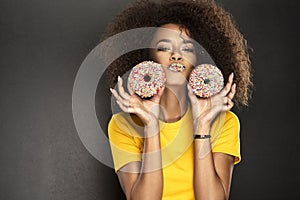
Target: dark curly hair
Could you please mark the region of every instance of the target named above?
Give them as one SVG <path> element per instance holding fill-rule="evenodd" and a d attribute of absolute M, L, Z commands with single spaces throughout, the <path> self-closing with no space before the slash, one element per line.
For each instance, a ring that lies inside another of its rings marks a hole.
<path fill-rule="evenodd" d="M 165 24 L 177 24 L 185 28 L 189 31 L 191 37 L 204 47 L 216 64 L 221 69 L 226 81 L 230 73 L 233 72 L 235 76 L 234 81 L 237 85 L 237 90 L 234 101 L 237 106 L 247 106 L 251 96 L 252 86 L 251 68 L 248 50 L 247 43 L 242 34 L 238 31 L 230 14 L 212 0 L 166 0 L 160 1 L 156 0 L 138 0 L 129 4 L 127 8 L 120 13 L 112 20 L 102 37 L 102 41 L 118 33 L 135 28 L 148 27 L 159 27 Z M 108 80 L 110 87 L 114 86 L 118 75 L 122 75 L 127 72 L 136 64 L 149 59 L 149 54 L 145 53 L 145 49 L 140 49 L 128 53 L 115 60 L 107 69 Z"/>

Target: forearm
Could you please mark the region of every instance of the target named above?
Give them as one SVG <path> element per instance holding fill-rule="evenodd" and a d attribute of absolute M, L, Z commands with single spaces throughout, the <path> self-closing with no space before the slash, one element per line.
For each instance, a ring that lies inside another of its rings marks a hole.
<path fill-rule="evenodd" d="M 131 200 L 140 199 L 147 200 L 145 199 L 157 200 L 162 198 L 163 184 L 162 164 L 161 153 L 160 138 L 159 133 L 152 134 L 154 130 L 159 132 L 159 129 L 147 127 L 146 126 L 145 131 L 144 149 L 143 153 L 142 164 L 140 174 L 132 190 L 131 195 Z"/>
<path fill-rule="evenodd" d="M 194 149 L 195 155 L 194 159 L 195 163 L 194 167 L 195 173 L 194 184 L 195 196 L 197 200 L 203 200 L 201 199 L 210 200 L 222 200 L 227 199 L 227 195 L 222 181 L 218 175 L 216 171 L 212 153 L 210 139 L 195 139 L 194 144 Z M 199 131 L 195 134 L 209 133 L 210 129 L 205 129 L 205 131 Z"/>
<path fill-rule="evenodd" d="M 194 168 L 194 188 L 196 199 L 215 200 L 221 200 L 228 199 L 234 161 L 234 157 L 224 153 L 217 153 L 213 154 L 211 148 L 210 139 L 206 138 L 207 139 L 195 139 L 194 144 L 194 153 L 195 157 Z M 236 91 L 236 86 L 233 82 L 233 73 L 231 73 L 225 86 L 219 93 L 205 99 L 206 98 L 198 99 L 193 93 L 191 87 L 189 87 L 189 95 L 191 102 L 193 113 L 193 118 L 194 134 L 201 135 L 211 134 L 210 133 L 211 126 L 214 121 L 222 112 L 229 111 L 234 105 L 232 101 Z"/>

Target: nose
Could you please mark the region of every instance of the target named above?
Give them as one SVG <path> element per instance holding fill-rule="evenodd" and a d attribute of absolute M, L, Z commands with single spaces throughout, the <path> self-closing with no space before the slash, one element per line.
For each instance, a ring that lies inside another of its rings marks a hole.
<path fill-rule="evenodd" d="M 170 55 L 170 60 L 173 61 L 181 61 L 182 60 L 182 56 L 178 53 L 176 52 L 172 52 L 171 57 Z"/>

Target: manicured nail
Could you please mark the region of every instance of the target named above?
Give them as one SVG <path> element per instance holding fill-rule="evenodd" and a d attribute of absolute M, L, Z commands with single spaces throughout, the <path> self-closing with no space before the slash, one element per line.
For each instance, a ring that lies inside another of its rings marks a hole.
<path fill-rule="evenodd" d="M 233 86 L 234 89 L 236 89 L 236 83 L 234 83 Z"/>
<path fill-rule="evenodd" d="M 112 90 L 114 89 L 110 88 L 111 93 L 114 91 Z"/>
<path fill-rule="evenodd" d="M 118 81 L 122 80 L 121 79 L 119 75 L 118 77 Z"/>

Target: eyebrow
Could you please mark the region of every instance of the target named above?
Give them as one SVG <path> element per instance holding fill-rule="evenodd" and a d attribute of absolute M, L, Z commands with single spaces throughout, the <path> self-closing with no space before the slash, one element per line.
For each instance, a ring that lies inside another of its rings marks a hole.
<path fill-rule="evenodd" d="M 163 39 L 159 40 L 156 44 L 156 45 L 161 42 L 164 42 L 171 43 L 172 41 L 168 39 Z M 190 43 L 193 44 L 194 44 L 192 40 L 187 40 L 183 39 L 183 43 L 186 44 Z"/>
<path fill-rule="evenodd" d="M 156 45 L 160 43 L 160 42 L 164 42 L 171 43 L 171 40 L 167 39 L 163 39 L 159 40 L 156 44 Z"/>

